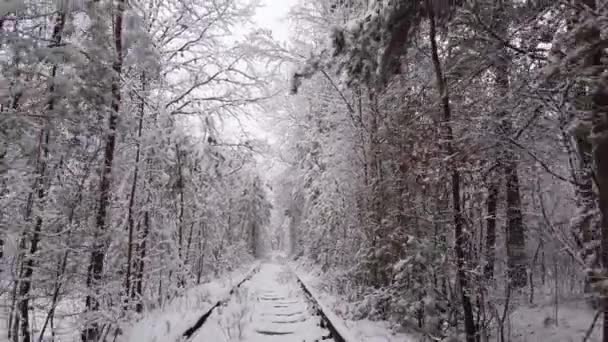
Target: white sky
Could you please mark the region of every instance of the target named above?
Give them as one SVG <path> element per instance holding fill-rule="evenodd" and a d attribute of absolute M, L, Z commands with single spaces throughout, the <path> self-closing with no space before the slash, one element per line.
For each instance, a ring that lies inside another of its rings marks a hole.
<path fill-rule="evenodd" d="M 262 7 L 258 9 L 257 13 L 254 19 L 259 26 L 265 28 L 272 30 L 274 37 L 280 41 L 287 41 L 289 37 L 289 25 L 286 19 L 286 17 L 290 10 L 299 0 L 260 0 Z"/>
<path fill-rule="evenodd" d="M 254 110 L 247 116 L 242 116 L 237 119 L 228 118 L 222 125 L 223 132 L 230 142 L 237 142 L 242 140 L 257 139 L 262 140 L 271 145 L 276 144 L 277 140 L 275 136 L 276 132 L 272 128 L 272 121 L 267 114 L 262 111 Z M 289 12 L 293 6 L 297 4 L 300 0 L 259 0 L 261 7 L 258 8 L 253 20 L 256 27 L 267 29 L 271 31 L 274 39 L 282 43 L 288 42 L 290 35 L 290 25 L 287 19 Z M 267 182 L 277 170 L 272 156 L 264 154 L 257 156 L 259 168 Z"/>
<path fill-rule="evenodd" d="M 288 42 L 290 35 L 290 25 L 287 19 L 289 12 L 300 0 L 260 0 L 261 6 L 257 11 L 254 21 L 257 26 L 272 31 L 273 38 L 282 43 Z M 242 118 L 241 123 L 246 133 L 254 137 L 265 141 L 272 146 L 278 142 L 275 136 L 276 132 L 268 126 L 272 124 L 272 119 L 263 113 L 258 113 L 246 118 Z M 285 166 L 276 162 L 274 156 L 267 154 L 257 156 L 258 162 L 262 178 L 267 182 L 271 183 Z M 271 225 L 277 225 L 273 228 L 278 229 L 282 221 L 283 213 L 280 212 L 281 206 L 275 206 L 272 215 L 272 221 Z M 275 204 L 276 198 L 276 194 L 273 190 L 269 195 L 269 199 Z"/>
<path fill-rule="evenodd" d="M 283 43 L 288 42 L 290 35 L 290 25 L 287 19 L 289 12 L 300 0 L 259 0 L 261 5 L 257 10 L 256 14 L 253 19 L 256 26 L 262 28 L 271 30 L 274 39 Z M 245 130 L 245 132 L 255 138 L 265 140 L 270 144 L 274 143 L 273 132 L 266 127 L 268 119 L 259 113 L 254 112 L 248 117 L 241 117 L 238 123 L 240 124 L 237 130 Z"/>

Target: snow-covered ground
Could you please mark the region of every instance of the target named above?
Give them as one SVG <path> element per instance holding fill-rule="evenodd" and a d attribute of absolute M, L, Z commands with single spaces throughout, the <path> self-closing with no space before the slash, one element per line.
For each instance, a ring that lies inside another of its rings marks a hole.
<path fill-rule="evenodd" d="M 346 317 L 340 317 L 341 322 L 355 341 L 370 342 L 413 342 L 420 341 L 420 339 L 408 334 L 392 332 L 389 322 L 382 321 L 360 320 L 351 320 Z M 335 312 L 340 312 L 341 304 L 344 304 L 341 299 L 329 293 L 323 291 L 323 280 L 301 269 L 297 269 L 296 265 L 292 265 L 300 277 L 314 293 L 315 297 L 326 307 L 326 311 Z"/>
<path fill-rule="evenodd" d="M 513 342 L 575 342 L 583 341 L 589 330 L 595 315 L 594 310 L 581 298 L 559 298 L 557 309 L 553 301 L 553 295 L 548 292 L 543 300 L 534 306 L 527 305 L 526 298 L 520 298 L 518 305 L 510 313 L 505 322 L 504 336 L 506 341 Z M 309 265 L 299 265 L 293 264 L 292 266 L 303 280 L 311 287 L 315 289 L 315 296 L 332 311 L 340 315 L 349 332 L 357 341 L 370 342 L 417 342 L 430 340 L 414 334 L 397 333 L 393 331 L 394 326 L 387 321 L 353 320 L 349 319 L 349 310 L 352 305 L 343 299 L 327 291 L 326 283 L 319 271 Z M 601 332 L 602 324 L 600 316 L 593 329 L 587 338 L 587 342 L 601 342 Z M 499 341 L 497 330 L 494 329 L 489 337 L 488 341 Z"/>
<path fill-rule="evenodd" d="M 519 342 L 543 342 L 547 341 L 572 342 L 583 341 L 593 321 L 595 314 L 583 300 L 577 300 L 560 303 L 556 311 L 555 305 L 548 303 L 534 307 L 526 306 L 516 309 L 510 316 L 505 329 L 505 337 L 508 341 Z M 595 325 L 594 329 L 586 341 L 591 342 L 601 341 L 602 316 L 601 315 Z"/>
<path fill-rule="evenodd" d="M 294 276 L 287 267 L 278 263 L 269 262 L 261 265 L 260 270 L 252 279 L 244 284 L 239 291 L 227 305 L 217 310 L 194 336 L 192 341 L 197 342 L 211 341 L 216 342 L 240 341 L 255 342 L 310 342 L 320 340 L 330 333 L 325 329 L 320 327 L 320 317 L 316 315 L 298 284 Z"/>
<path fill-rule="evenodd" d="M 156 342 L 177 341 L 186 330 L 195 324 L 197 320 L 217 302 L 229 297 L 231 290 L 259 266 L 257 264 L 247 268 L 243 268 L 234 271 L 220 279 L 191 288 L 182 296 L 173 300 L 164 306 L 146 314 L 145 317 L 132 326 L 126 328 L 124 334 L 119 338 L 119 342 Z"/>
<path fill-rule="evenodd" d="M 137 324 L 126 326 L 116 342 L 172 342 L 181 340 L 181 335 L 218 301 L 229 298 L 226 304 L 217 308 L 202 327 L 191 337 L 190 342 L 304 342 L 321 341 L 330 332 L 320 325 L 321 320 L 297 282 L 296 271 L 333 322 L 346 332 L 349 342 L 407 342 L 428 341 L 412 334 L 396 333 L 389 322 L 364 320 L 349 320 L 344 308 L 349 304 L 325 290 L 323 278 L 301 268 L 297 269 L 283 258 L 274 256 L 271 260 L 235 271 L 221 278 L 187 290 L 184 295 L 169 302 L 162 307 L 147 313 Z M 520 303 L 505 321 L 505 340 L 513 342 L 559 342 L 582 341 L 596 313 L 580 298 L 576 300 L 560 299 L 557 309 L 551 300 L 539 301 L 539 305 L 531 306 Z M 60 333 L 57 341 L 76 341 L 78 328 L 57 326 L 55 331 Z M 601 318 L 588 338 L 588 342 L 600 341 Z M 258 271 L 233 294 L 229 294 L 231 290 L 254 270 Z M 498 341 L 494 335 L 488 341 Z M 62 307 L 59 311 L 69 311 Z M 1 338 L 7 336 L 3 331 Z"/>
<path fill-rule="evenodd" d="M 71 293 L 58 302 L 55 308 L 54 318 L 52 322 L 48 321 L 43 338 L 51 340 L 53 332 L 55 340 L 60 342 L 67 341 L 77 341 L 80 337 L 79 327 L 80 315 L 83 311 L 84 301 L 79 293 Z M 38 341 L 41 330 L 48 317 L 51 301 L 47 298 L 35 298 L 30 301 L 30 315 L 31 330 L 36 341 Z M 9 319 L 12 302 L 11 292 L 7 291 L 0 295 L 0 342 L 7 338 Z M 0 288 L 8 289 L 8 285 L 3 284 Z M 51 323 L 53 327 L 51 332 Z"/>

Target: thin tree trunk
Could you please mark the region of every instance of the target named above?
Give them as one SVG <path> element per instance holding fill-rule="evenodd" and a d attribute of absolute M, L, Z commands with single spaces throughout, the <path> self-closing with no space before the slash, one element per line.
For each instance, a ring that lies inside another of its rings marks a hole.
<path fill-rule="evenodd" d="M 598 83 L 597 88 L 593 95 L 593 116 L 592 120 L 593 124 L 592 133 L 594 137 L 593 142 L 593 152 L 596 168 L 596 176 L 599 195 L 599 207 L 601 215 L 601 261 L 603 268 L 602 280 L 606 278 L 608 267 L 608 80 L 604 75 Z M 608 298 L 602 298 L 602 309 L 604 313 L 603 332 L 603 341 L 608 342 Z M 604 288 L 600 289 L 601 293 L 605 293 L 606 289 L 604 284 Z"/>
<path fill-rule="evenodd" d="M 127 294 L 125 298 L 128 298 L 132 290 L 131 285 L 131 278 L 133 259 L 133 249 L 134 223 L 133 212 L 138 181 L 139 171 L 139 166 L 141 155 L 141 143 L 145 110 L 145 106 L 143 98 L 141 99 L 139 110 L 140 110 L 137 137 L 136 148 L 135 163 L 128 207 L 127 221 L 128 223 L 128 241 L 127 264 L 127 269 L 125 279 L 125 293 Z M 144 72 L 141 76 L 142 96 L 145 92 L 146 86 L 146 77 Z"/>
<path fill-rule="evenodd" d="M 525 234 L 523 224 L 523 219 L 521 205 L 521 197 L 519 189 L 519 179 L 517 169 L 517 163 L 506 159 L 505 164 L 507 211 L 507 235 L 506 233 L 508 278 L 514 288 L 521 288 L 525 286 L 527 282 L 527 276 L 526 272 L 527 266 L 527 260 L 525 246 Z M 510 159 L 514 157 L 510 152 L 506 154 L 511 155 L 506 158 Z"/>
<path fill-rule="evenodd" d="M 12 336 L 14 342 L 19 342 L 19 314 L 17 311 L 17 291 L 19 287 L 19 279 L 17 279 L 13 287 L 12 292 L 12 297 L 11 310 L 9 316 L 9 320 L 8 324 L 9 328 L 8 336 L 9 340 Z M 21 250 L 25 250 L 25 245 L 19 247 Z M 24 243 L 25 239 L 22 239 L 23 244 Z"/>
<path fill-rule="evenodd" d="M 120 76 L 122 72 L 123 58 L 123 43 L 122 39 L 123 27 L 123 16 L 125 9 L 125 0 L 117 0 L 117 5 L 114 23 L 114 40 L 116 59 L 113 65 L 113 73 L 111 90 L 112 96 L 111 109 L 108 124 L 108 130 L 105 142 L 104 161 L 100 179 L 100 191 L 96 219 L 96 236 L 93 243 L 93 249 L 91 256 L 87 277 L 87 287 L 90 289 L 95 289 L 100 285 L 104 266 L 106 231 L 106 216 L 110 201 L 111 176 L 115 150 L 116 140 L 116 132 L 118 117 L 121 105 L 121 93 Z M 94 322 L 82 332 L 82 341 L 97 341 L 100 336 L 99 326 Z M 99 302 L 94 294 L 88 294 L 85 301 L 86 312 L 94 312 L 99 310 Z"/>
<path fill-rule="evenodd" d="M 583 47 L 589 51 L 579 62 L 585 72 L 592 71 L 583 81 L 579 81 L 575 105 L 576 110 L 585 114 L 578 118 L 579 123 L 575 131 L 575 138 L 579 155 L 580 168 L 577 179 L 578 187 L 577 192 L 580 210 L 578 226 L 574 227 L 574 235 L 580 237 L 583 247 L 582 254 L 592 271 L 586 281 L 585 288 L 598 282 L 604 282 L 608 273 L 608 81 L 603 73 L 606 67 L 602 60 L 604 53 L 598 42 L 602 39 L 601 30 L 596 25 L 595 21 L 590 19 L 587 14 L 596 10 L 596 0 L 579 0 L 574 2 L 576 10 L 568 23 L 568 30 L 572 31 L 575 26 L 580 25 L 581 31 L 576 33 L 578 48 Z M 599 293 L 603 322 L 602 341 L 608 342 L 608 300 L 605 286 L 595 289 Z M 593 190 L 593 179 L 592 164 L 596 165 L 595 176 L 598 196 L 596 204 Z M 600 214 L 599 228 L 593 225 L 593 218 L 596 206 Z M 599 240 L 599 247 L 593 242 Z M 590 83 L 586 80 L 594 80 Z"/>
<path fill-rule="evenodd" d="M 486 253 L 486 262 L 484 268 L 484 273 L 486 280 L 491 280 L 494 276 L 495 253 L 496 237 L 496 219 L 499 188 L 498 184 L 494 181 L 490 181 L 488 189 L 487 207 L 486 230 L 486 243 L 485 247 Z"/>
<path fill-rule="evenodd" d="M 31 342 L 31 337 L 29 326 L 29 299 L 31 288 L 31 280 L 33 273 L 34 262 L 41 236 L 40 237 L 43 221 L 42 216 L 38 213 L 36 219 L 35 227 L 30 240 L 30 244 L 29 255 L 24 258 L 24 262 L 23 271 L 20 282 L 18 306 L 21 320 L 21 334 L 23 338 L 23 342 Z M 37 165 L 37 176 L 35 189 L 39 206 L 42 207 L 46 194 L 45 188 L 46 186 L 45 182 L 49 151 L 50 131 L 50 124 L 48 119 L 40 133 L 39 150 Z M 63 30 L 65 25 L 65 13 L 61 12 L 56 17 L 50 48 L 57 48 L 61 42 Z M 49 89 L 49 94 L 50 98 L 47 105 L 47 110 L 49 113 L 53 111 L 55 106 L 55 88 L 54 81 L 58 69 L 57 65 L 53 65 L 51 72 L 51 83 Z"/>
<path fill-rule="evenodd" d="M 378 134 L 378 122 L 379 110 L 377 104 L 376 94 L 371 89 L 368 93 L 368 97 L 370 104 L 370 118 L 369 141 L 370 146 L 369 161 L 369 172 L 371 189 L 368 188 L 371 193 L 370 213 L 371 213 L 370 231 L 372 240 L 371 245 L 372 262 L 371 266 L 372 280 L 373 287 L 382 286 L 381 280 L 382 276 L 380 270 L 382 261 L 378 249 L 380 248 L 379 237 L 382 233 L 381 230 L 381 216 L 382 218 L 381 207 L 380 189 L 381 177 L 379 163 L 380 152 Z"/>
<path fill-rule="evenodd" d="M 52 298 L 51 302 L 51 306 L 39 334 L 39 342 L 43 341 L 44 334 L 49 323 L 53 318 L 58 302 L 62 284 L 63 278 L 67 265 L 67 260 L 70 253 L 66 251 L 58 267 L 57 273 L 55 279 L 55 284 Z"/>
<path fill-rule="evenodd" d="M 38 215 L 36 219 L 35 227 L 30 240 L 29 254 L 24 257 L 18 294 L 18 310 L 20 318 L 20 326 L 21 334 L 23 338 L 23 342 L 31 342 L 31 337 L 29 330 L 29 296 L 31 288 L 31 278 L 33 274 L 34 259 L 35 255 L 38 250 L 38 245 L 40 241 L 40 235 L 43 221 L 42 217 Z M 40 137 L 39 154 L 39 163 L 38 178 L 36 182 L 37 192 L 37 196 L 41 206 L 45 196 L 44 183 L 44 176 L 46 172 L 46 160 L 48 156 L 48 151 L 49 135 L 47 131 L 43 130 Z"/>
<path fill-rule="evenodd" d="M 189 264 L 190 252 L 192 242 L 194 227 L 195 223 L 193 222 L 190 227 L 186 245 L 186 252 L 184 262 L 184 264 L 188 265 Z"/>
<path fill-rule="evenodd" d="M 451 163 L 450 165 L 452 198 L 454 225 L 457 274 L 461 295 L 465 327 L 466 339 L 467 342 L 476 342 L 477 336 L 477 328 L 474 321 L 473 310 L 469 293 L 471 291 L 466 270 L 466 244 L 470 237 L 463 229 L 464 222 L 460 200 L 460 174 L 456 166 Z M 446 84 L 443 74 L 437 46 L 436 33 L 436 26 L 433 5 L 430 0 L 426 0 L 427 8 L 429 12 L 430 30 L 429 34 L 430 36 L 432 59 L 435 72 L 437 86 L 442 105 L 444 130 L 445 148 L 448 157 L 453 158 L 455 153 L 453 145 L 454 136 L 452 130 L 451 121 L 452 117 L 448 90 Z"/>
<path fill-rule="evenodd" d="M 579 125 L 574 131 L 574 139 L 578 156 L 578 167 L 574 173 L 577 184 L 576 190 L 579 213 L 573 233 L 581 250 L 581 255 L 589 267 L 594 268 L 602 264 L 600 246 L 595 241 L 600 240 L 601 231 L 598 226 L 599 222 L 595 221 L 599 208 L 598 197 L 594 190 L 594 145 L 591 139 L 591 125 Z M 573 104 L 575 110 L 582 113 L 586 113 L 582 121 L 591 121 L 598 102 L 591 96 L 594 88 L 588 81 L 578 81 L 575 87 L 575 100 Z M 582 61 L 584 67 L 597 67 L 602 65 L 602 50 L 596 50 Z M 583 14 L 582 8 L 595 9 L 595 0 L 580 0 L 578 16 Z M 591 45 L 601 38 L 599 30 L 585 37 L 582 43 Z M 568 23 L 570 31 L 574 25 L 579 24 L 587 20 L 583 17 L 576 17 Z M 590 291 L 590 277 L 585 278 L 585 291 Z"/>
<path fill-rule="evenodd" d="M 522 288 L 527 284 L 527 258 L 525 246 L 526 242 L 523 219 L 518 170 L 518 158 L 510 146 L 505 146 L 499 159 L 500 165 L 503 169 L 505 175 L 506 189 L 506 240 L 507 262 L 507 275 L 513 289 Z M 507 50 L 500 41 L 497 47 L 498 53 L 494 67 L 496 91 L 500 98 L 508 98 L 510 90 L 509 76 L 511 59 Z M 507 10 L 512 6 L 509 0 L 501 0 L 496 2 L 495 7 L 494 25 L 496 31 L 502 34 L 507 32 L 509 23 Z M 511 121 L 506 110 L 501 110 L 498 118 L 501 133 L 509 137 L 513 130 Z"/>
<path fill-rule="evenodd" d="M 18 277 L 15 281 L 12 291 L 12 300 L 8 324 L 9 328 L 8 335 L 9 340 L 12 336 L 14 342 L 19 342 L 19 325 L 20 320 L 17 301 L 21 275 L 23 269 L 22 267 L 17 271 Z M 24 221 L 29 222 L 32 213 L 33 205 L 33 193 L 29 193 L 25 208 Z M 20 72 L 18 66 L 20 59 L 20 54 L 16 54 L 13 60 L 13 64 L 15 72 L 13 76 L 14 81 L 11 81 L 11 87 L 15 87 L 15 82 L 20 78 Z M 21 265 L 21 258 L 26 248 L 26 237 L 24 232 L 20 238 L 19 249 L 19 253 L 16 262 L 17 265 Z M 9 106 L 15 112 L 19 106 L 20 92 L 18 89 L 10 99 Z M 13 33 L 17 32 L 19 21 L 17 20 L 14 24 Z"/>
<path fill-rule="evenodd" d="M 23 89 L 17 89 L 11 99 L 10 107 L 15 112 L 19 107 L 21 98 L 23 94 Z M 19 70 L 19 65 L 21 58 L 20 59 L 21 54 L 17 53 L 13 61 L 13 65 L 15 72 L 14 79 L 15 81 L 19 79 L 21 75 L 20 68 Z M 14 26 L 13 33 L 17 33 L 18 31 L 19 20 L 15 20 Z M 11 82 L 11 86 L 15 86 L 15 82 Z"/>
<path fill-rule="evenodd" d="M 141 313 L 143 310 L 143 278 L 145 265 L 146 249 L 146 243 L 150 230 L 150 220 L 149 213 L 147 210 L 144 214 L 143 235 L 141 238 L 141 244 L 139 248 L 140 253 L 136 278 L 135 292 L 136 298 L 137 296 L 136 312 Z"/>
<path fill-rule="evenodd" d="M 52 327 L 55 312 L 58 302 L 61 288 L 63 284 L 65 272 L 67 267 L 67 263 L 70 250 L 68 247 L 64 253 L 62 258 L 58 263 L 58 267 L 55 279 L 54 289 L 52 298 L 51 307 L 44 322 L 39 334 L 39 342 L 42 342 L 47 326 L 50 322 Z M 71 226 L 74 220 L 75 212 L 76 209 L 80 204 L 82 200 L 84 186 L 89 174 L 89 167 L 85 168 L 85 173 L 78 189 L 77 197 L 70 211 L 68 218 L 67 225 Z M 66 237 L 68 241 L 71 236 L 71 229 Z"/>
<path fill-rule="evenodd" d="M 595 253 L 594 248 L 590 243 L 597 239 L 597 233 L 592 221 L 597 211 L 597 198 L 593 188 L 593 155 L 592 146 L 587 137 L 575 136 L 578 153 L 579 167 L 576 173 L 578 205 L 581 211 L 578 220 L 578 224 L 575 228 L 575 234 L 580 240 L 581 247 L 583 251 L 582 255 L 583 259 L 589 262 L 589 264 L 598 264 L 593 260 L 588 260 L 589 257 Z"/>
<path fill-rule="evenodd" d="M 202 273 L 203 264 L 204 258 L 204 253 L 205 251 L 202 245 L 203 245 L 203 236 L 204 224 L 201 224 L 201 226 L 198 233 L 198 244 L 197 248 L 199 255 L 197 262 L 197 285 L 200 284 Z"/>
<path fill-rule="evenodd" d="M 178 254 L 181 260 L 183 251 L 183 230 L 184 208 L 184 183 L 182 170 L 182 166 L 181 153 L 178 145 L 176 144 L 177 165 L 178 169 L 178 184 L 180 201 L 180 205 L 178 227 Z"/>
<path fill-rule="evenodd" d="M 185 210 L 184 190 L 185 192 L 184 185 L 185 187 L 182 166 L 183 168 L 182 162 L 183 163 L 180 149 L 178 144 L 176 144 L 177 165 L 178 169 L 178 185 L 180 205 L 179 205 L 178 228 L 178 252 L 179 260 L 182 266 L 184 265 L 184 253 L 183 249 L 184 239 L 184 216 Z M 178 280 L 178 284 L 181 288 L 185 286 L 185 280 L 182 272 L 177 273 Z"/>

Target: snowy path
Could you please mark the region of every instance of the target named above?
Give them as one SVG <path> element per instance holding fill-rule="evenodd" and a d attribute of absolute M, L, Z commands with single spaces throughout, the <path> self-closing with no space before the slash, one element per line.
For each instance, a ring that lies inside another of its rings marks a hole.
<path fill-rule="evenodd" d="M 330 333 L 325 329 L 320 327 L 320 318 L 309 304 L 297 282 L 294 275 L 283 266 L 275 263 L 266 263 L 261 265 L 260 271 L 249 281 L 243 285 L 239 291 L 227 305 L 214 312 L 207 322 L 194 336 L 192 340 L 196 342 L 212 341 L 216 342 L 229 341 L 268 342 L 288 341 L 301 342 L 320 341 Z"/>

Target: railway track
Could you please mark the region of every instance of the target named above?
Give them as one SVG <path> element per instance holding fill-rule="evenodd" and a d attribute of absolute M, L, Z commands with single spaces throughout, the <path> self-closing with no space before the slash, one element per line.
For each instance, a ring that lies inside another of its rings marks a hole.
<path fill-rule="evenodd" d="M 350 337 L 345 327 L 341 324 L 339 319 L 327 308 L 323 306 L 321 302 L 318 300 L 318 296 L 313 292 L 312 288 L 305 283 L 296 273 L 292 271 L 296 278 L 300 286 L 310 301 L 316 309 L 317 313 L 321 318 L 321 322 L 322 326 L 328 329 L 330 333 L 329 338 L 334 340 L 336 342 L 355 342 L 354 338 Z"/>
<path fill-rule="evenodd" d="M 245 282 L 251 279 L 259 270 L 260 266 L 258 265 L 251 270 L 246 276 L 231 289 L 227 298 L 222 299 L 217 302 L 200 317 L 195 324 L 186 330 L 182 335 L 183 341 L 187 341 L 203 326 L 214 311 L 221 306 L 229 302 L 231 298 Z"/>
<path fill-rule="evenodd" d="M 341 322 L 333 313 L 320 302 L 313 289 L 309 286 L 294 272 L 285 266 L 273 263 L 265 263 L 235 286 L 231 292 L 229 297 L 217 302 L 214 307 L 205 312 L 198 321 L 183 334 L 183 341 L 199 342 L 204 341 L 215 341 L 213 331 L 218 331 L 221 325 L 226 330 L 226 322 L 232 319 L 234 326 L 228 330 L 239 331 L 238 339 L 242 341 L 261 342 L 301 342 L 319 342 L 324 341 L 347 342 L 355 342 Z M 237 320 L 232 317 L 239 316 Z"/>

